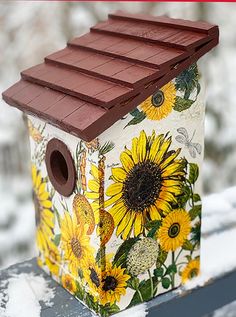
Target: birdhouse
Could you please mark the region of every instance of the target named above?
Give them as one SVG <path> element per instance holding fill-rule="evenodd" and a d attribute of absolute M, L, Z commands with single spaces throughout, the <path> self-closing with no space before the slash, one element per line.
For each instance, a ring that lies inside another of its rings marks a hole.
<path fill-rule="evenodd" d="M 204 22 L 196 22 L 137 14 L 129 14 L 120 11 L 109 15 L 109 19 L 92 27 L 89 33 L 70 41 L 65 48 L 46 57 L 43 63 L 21 72 L 21 80 L 4 92 L 3 100 L 27 114 L 31 149 L 32 174 L 37 228 L 36 238 L 39 251 L 38 264 L 73 295 L 100 316 L 108 316 L 142 302 L 148 301 L 160 294 L 175 288 L 198 275 L 200 268 L 199 252 L 201 219 L 201 181 L 204 135 L 204 88 L 201 74 L 195 62 L 218 44 L 218 27 Z"/>

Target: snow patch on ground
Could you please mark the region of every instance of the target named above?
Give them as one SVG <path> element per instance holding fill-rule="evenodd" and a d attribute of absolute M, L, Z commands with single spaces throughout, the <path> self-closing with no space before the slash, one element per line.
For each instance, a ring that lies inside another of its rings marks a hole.
<path fill-rule="evenodd" d="M 133 307 L 124 311 L 114 315 L 114 317 L 145 317 L 148 313 L 147 309 L 147 305 L 145 303 Z"/>
<path fill-rule="evenodd" d="M 27 274 L 28 273 L 23 273 L 18 275 L 15 275 L 9 278 L 8 283 L 8 287 L 0 297 L 0 313 L 1 317 L 24 317 L 28 316 L 33 317 L 40 317 L 41 309 L 40 301 L 42 302 L 47 306 L 53 306 L 51 301 L 54 297 L 54 290 L 50 288 L 47 281 L 41 276 L 37 276 L 33 273 Z M 6 302 L 6 308 L 3 307 Z"/>

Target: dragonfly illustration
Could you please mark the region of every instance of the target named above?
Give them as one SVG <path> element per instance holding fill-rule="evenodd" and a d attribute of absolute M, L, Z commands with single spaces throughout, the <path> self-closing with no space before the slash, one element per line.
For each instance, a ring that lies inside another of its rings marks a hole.
<path fill-rule="evenodd" d="M 194 131 L 192 136 L 190 140 L 187 130 L 183 127 L 181 127 L 177 129 L 177 132 L 180 134 L 175 137 L 176 141 L 184 145 L 188 150 L 191 156 L 191 157 L 196 158 L 198 152 L 199 156 L 202 152 L 202 147 L 200 143 L 195 143 L 191 141 L 193 140 L 196 130 Z"/>

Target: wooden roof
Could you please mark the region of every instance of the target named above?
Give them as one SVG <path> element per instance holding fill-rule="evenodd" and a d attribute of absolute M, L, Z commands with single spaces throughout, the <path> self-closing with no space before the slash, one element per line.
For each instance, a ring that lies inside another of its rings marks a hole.
<path fill-rule="evenodd" d="M 21 80 L 3 93 L 3 99 L 8 103 L 30 114 L 35 115 L 68 132 L 78 136 L 84 140 L 89 141 L 96 137 L 125 115 L 159 88 L 168 82 L 210 50 L 217 45 L 219 36 L 218 27 L 204 22 L 195 22 L 165 17 L 156 17 L 140 14 L 130 14 L 119 11 L 110 15 L 107 21 L 99 23 L 90 29 L 89 33 L 70 41 L 65 48 L 46 57 L 43 63 L 21 72 Z"/>

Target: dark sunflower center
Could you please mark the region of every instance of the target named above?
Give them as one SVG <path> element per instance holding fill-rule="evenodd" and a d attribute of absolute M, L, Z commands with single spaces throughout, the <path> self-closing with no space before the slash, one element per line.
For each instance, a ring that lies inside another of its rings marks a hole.
<path fill-rule="evenodd" d="M 152 103 L 154 107 L 159 107 L 163 104 L 165 99 L 164 97 L 164 93 L 160 90 L 158 90 L 152 97 Z"/>
<path fill-rule="evenodd" d="M 154 204 L 159 195 L 162 183 L 161 173 L 159 167 L 154 162 L 146 161 L 137 164 L 132 168 L 127 177 L 124 183 L 123 188 L 123 198 L 126 205 L 128 209 L 131 209 L 140 212 L 144 211 L 147 208 Z"/>
<path fill-rule="evenodd" d="M 93 283 L 98 287 L 99 287 L 100 283 L 100 282 L 99 278 L 96 272 L 93 268 L 89 268 L 90 270 L 90 278 Z"/>
<path fill-rule="evenodd" d="M 69 290 L 73 289 L 72 288 L 72 284 L 70 280 L 68 279 L 66 279 L 65 284 L 66 288 Z"/>
<path fill-rule="evenodd" d="M 71 247 L 74 254 L 77 258 L 80 258 L 81 256 L 82 251 L 81 248 L 80 242 L 75 238 L 72 238 L 71 243 Z"/>
<path fill-rule="evenodd" d="M 35 217 L 36 225 L 38 228 L 41 222 L 41 209 L 42 209 L 37 196 L 33 190 L 33 198 L 35 209 Z"/>
<path fill-rule="evenodd" d="M 198 276 L 198 269 L 196 268 L 194 269 L 192 269 L 189 274 L 189 279 L 192 279 Z"/>
<path fill-rule="evenodd" d="M 170 227 L 168 231 L 168 233 L 169 237 L 173 238 L 177 237 L 180 231 L 180 227 L 179 223 L 173 223 Z"/>
<path fill-rule="evenodd" d="M 117 284 L 118 284 L 116 279 L 112 276 L 108 276 L 102 281 L 104 282 L 103 287 L 102 287 L 104 291 L 108 291 L 110 290 L 114 291 L 116 288 Z"/>

